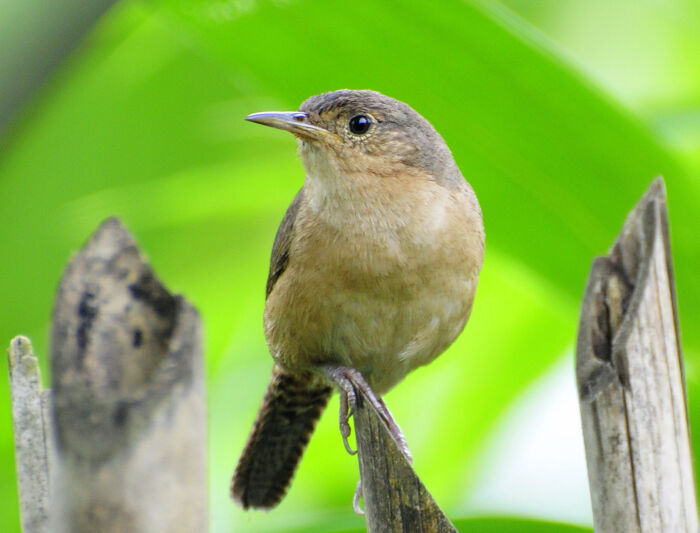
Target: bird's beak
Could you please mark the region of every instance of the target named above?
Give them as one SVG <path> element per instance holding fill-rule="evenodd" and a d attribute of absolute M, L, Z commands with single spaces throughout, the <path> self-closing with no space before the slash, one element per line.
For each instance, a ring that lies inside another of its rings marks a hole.
<path fill-rule="evenodd" d="M 261 112 L 251 114 L 245 117 L 246 120 L 272 127 L 289 131 L 297 136 L 308 139 L 317 140 L 324 140 L 335 135 L 320 127 L 310 124 L 308 114 L 303 112 Z"/>

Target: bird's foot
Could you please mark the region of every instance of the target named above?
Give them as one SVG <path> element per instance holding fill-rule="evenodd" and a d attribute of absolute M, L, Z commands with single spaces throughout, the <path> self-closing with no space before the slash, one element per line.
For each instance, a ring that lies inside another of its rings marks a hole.
<path fill-rule="evenodd" d="M 327 365 L 322 368 L 326 377 L 338 386 L 340 390 L 340 414 L 339 419 L 341 433 L 346 450 L 351 454 L 355 454 L 358 450 L 353 450 L 350 446 L 347 439 L 351 432 L 348 420 L 355 413 L 357 400 L 355 390 L 359 390 L 378 414 L 387 427 L 402 453 L 410 464 L 412 462 L 412 457 L 403 434 L 400 428 L 382 399 L 376 395 L 359 371 L 355 369 L 347 367 Z"/>
<path fill-rule="evenodd" d="M 323 368 L 326 377 L 336 384 L 340 390 L 340 399 L 339 422 L 340 430 L 344 445 L 348 453 L 352 455 L 356 454 L 357 450 L 352 449 L 348 441 L 351 431 L 349 420 L 354 413 L 356 408 L 356 396 L 352 381 L 345 375 L 345 367 L 327 366 Z"/>
<path fill-rule="evenodd" d="M 350 386 L 343 389 L 340 394 L 339 424 L 343 442 L 347 452 L 352 455 L 356 454 L 357 450 L 352 449 L 348 441 L 348 438 L 351 433 L 351 428 L 349 424 L 350 417 L 354 414 L 356 407 L 356 397 L 354 389 L 351 384 Z"/>

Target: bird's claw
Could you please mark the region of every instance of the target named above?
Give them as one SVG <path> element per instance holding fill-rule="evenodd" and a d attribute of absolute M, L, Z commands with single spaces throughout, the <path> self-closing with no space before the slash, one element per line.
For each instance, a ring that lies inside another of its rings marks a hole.
<path fill-rule="evenodd" d="M 353 511 L 358 515 L 362 516 L 366 513 L 364 511 L 360 506 L 359 500 L 363 497 L 362 482 L 360 479 L 357 484 L 355 492 L 353 498 Z"/>
<path fill-rule="evenodd" d="M 347 452 L 351 455 L 357 454 L 357 450 L 352 448 L 349 443 L 348 438 L 351 433 L 351 429 L 347 421 L 341 420 L 340 425 L 340 429 L 343 442 L 345 448 Z"/>
<path fill-rule="evenodd" d="M 349 419 L 355 411 L 356 403 L 356 398 L 354 390 L 351 384 L 347 383 L 351 386 L 347 387 L 343 386 L 340 395 L 340 401 L 339 424 L 341 434 L 346 451 L 351 455 L 355 455 L 358 451 L 353 449 L 352 448 L 347 440 L 351 433 L 351 428 L 349 424 Z"/>

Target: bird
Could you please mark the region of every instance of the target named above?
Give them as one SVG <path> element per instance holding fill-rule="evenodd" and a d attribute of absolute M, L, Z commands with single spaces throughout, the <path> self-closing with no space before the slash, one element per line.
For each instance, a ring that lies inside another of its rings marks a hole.
<path fill-rule="evenodd" d="M 298 139 L 298 152 L 305 171 L 304 183 L 289 206 L 274 238 L 266 287 L 264 334 L 274 363 L 270 382 L 232 479 L 231 496 L 242 508 L 272 509 L 284 498 L 314 428 L 335 388 L 340 392 L 339 426 L 347 452 L 355 453 L 348 443 L 350 417 L 354 411 L 356 389 L 362 393 L 379 414 L 409 462 L 411 458 L 405 438 L 381 397 L 414 369 L 430 362 L 447 349 L 462 331 L 470 315 L 483 259 L 485 238 L 482 212 L 473 188 L 462 175 L 446 143 L 430 122 L 407 104 L 375 91 L 342 89 L 309 97 L 296 111 L 254 113 L 244 118 L 249 121 L 290 132 Z M 360 487 L 353 503 L 357 512 Z"/>

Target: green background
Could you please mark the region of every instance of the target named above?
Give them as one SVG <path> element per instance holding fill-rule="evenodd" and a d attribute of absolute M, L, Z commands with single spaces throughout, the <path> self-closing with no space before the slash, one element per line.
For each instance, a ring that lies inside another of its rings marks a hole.
<path fill-rule="evenodd" d="M 700 377 L 696 371 L 700 349 L 700 241 L 697 237 L 700 178 L 700 6 L 691 0 L 659 3 L 556 0 L 349 2 L 310 0 L 124 0 L 110 10 L 20 112 L 0 143 L 0 243 L 4 252 L 0 282 L 0 341 L 21 333 L 31 336 L 46 375 L 47 334 L 54 290 L 67 261 L 104 217 L 117 214 L 129 226 L 167 287 L 188 297 L 201 312 L 205 324 L 209 411 L 211 531 L 326 531 L 362 527 L 362 519 L 353 515 L 350 502 L 358 475 L 356 461 L 345 453 L 336 427 L 337 398 L 319 425 L 287 498 L 271 513 L 244 513 L 228 500 L 229 479 L 265 389 L 271 365 L 260 326 L 269 253 L 276 226 L 304 178 L 292 136 L 244 122 L 242 116 L 259 110 L 294 109 L 311 94 L 342 88 L 372 88 L 405 101 L 431 121 L 447 141 L 461 169 L 479 195 L 487 232 L 486 258 L 472 317 L 463 335 L 439 360 L 409 376 L 386 400 L 404 430 L 422 479 L 450 517 L 519 515 L 589 526 L 591 521 L 573 381 L 573 351 L 580 299 L 593 256 L 607 251 L 628 212 L 657 174 L 666 180 L 693 434 L 700 431 Z M 19 531 L 7 380 L 0 380 L 0 531 Z M 578 531 L 565 526 L 495 518 L 459 522 L 463 531 Z M 0 18 L 7 24 L 16 14 L 8 4 L 0 4 Z M 27 26 L 26 39 L 42 39 Z M 18 46 L 2 51 L 22 57 Z"/>

